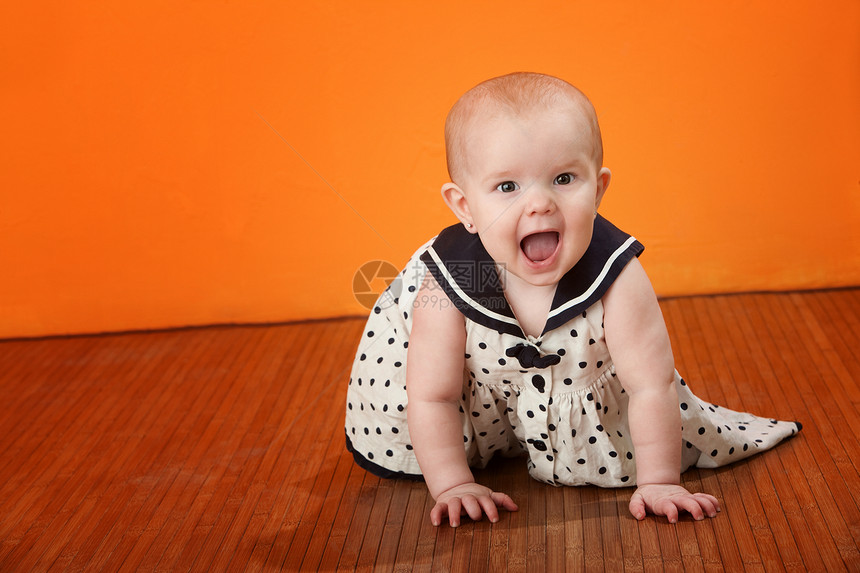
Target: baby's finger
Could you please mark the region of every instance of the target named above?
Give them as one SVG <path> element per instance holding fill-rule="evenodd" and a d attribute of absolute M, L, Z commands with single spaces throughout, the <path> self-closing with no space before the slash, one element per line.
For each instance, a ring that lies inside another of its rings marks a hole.
<path fill-rule="evenodd" d="M 494 500 L 491 496 L 482 496 L 477 500 L 490 522 L 495 524 L 499 519 L 499 513 Z"/>
<path fill-rule="evenodd" d="M 658 507 L 655 507 L 655 513 L 665 515 L 670 523 L 676 523 L 678 520 L 678 510 L 674 502 L 670 500 L 663 500 Z"/>
<path fill-rule="evenodd" d="M 712 496 L 705 494 L 698 493 L 693 495 L 707 516 L 714 518 L 719 510 L 719 502 Z"/>
<path fill-rule="evenodd" d="M 462 504 L 463 508 L 470 518 L 475 521 L 479 521 L 483 514 L 481 505 L 476 497 L 472 495 L 464 495 L 462 499 Z"/>
<path fill-rule="evenodd" d="M 511 497 L 504 493 L 500 492 L 492 492 L 491 497 L 494 503 L 498 507 L 502 507 L 509 511 L 517 511 L 518 507 Z"/>
<path fill-rule="evenodd" d="M 442 520 L 446 517 L 448 508 L 446 503 L 436 503 L 434 507 L 431 509 L 430 516 L 431 522 L 433 526 L 437 526 L 441 525 Z"/>
<path fill-rule="evenodd" d="M 719 500 L 713 496 L 706 493 L 694 493 L 693 496 L 701 503 L 704 501 L 708 502 L 707 508 L 713 507 L 714 511 L 708 514 L 712 517 L 717 514 L 714 512 L 722 511 Z M 701 507 L 706 507 L 703 503 Z"/>
<path fill-rule="evenodd" d="M 447 505 L 448 507 L 448 515 L 449 523 L 451 527 L 458 527 L 460 523 L 461 509 L 461 500 L 457 497 L 450 499 Z"/>
<path fill-rule="evenodd" d="M 690 513 L 693 518 L 698 521 L 704 519 L 704 512 L 698 500 L 692 496 L 683 496 L 685 497 L 676 498 L 674 501 L 677 507 Z"/>
<path fill-rule="evenodd" d="M 642 495 L 638 493 L 634 493 L 631 498 L 629 505 L 629 511 L 637 520 L 641 520 L 645 518 L 646 514 L 646 509 L 644 499 Z"/>

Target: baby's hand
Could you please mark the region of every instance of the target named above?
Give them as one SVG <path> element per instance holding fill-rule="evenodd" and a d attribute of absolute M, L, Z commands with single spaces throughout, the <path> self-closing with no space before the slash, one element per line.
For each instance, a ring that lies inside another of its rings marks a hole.
<path fill-rule="evenodd" d="M 510 511 L 517 511 L 518 507 L 508 495 L 500 492 L 494 492 L 490 489 L 475 483 L 467 483 L 449 489 L 441 493 L 436 499 L 436 503 L 430 514 L 431 521 L 434 526 L 439 526 L 446 515 L 452 527 L 457 527 L 460 523 L 461 514 L 467 514 L 472 520 L 479 521 L 484 513 L 492 523 L 498 522 L 499 516 L 497 507 L 502 507 Z"/>
<path fill-rule="evenodd" d="M 687 510 L 695 520 L 702 520 L 706 514 L 709 517 L 715 517 L 720 510 L 720 505 L 717 499 L 710 495 L 702 493 L 691 494 L 682 486 L 670 484 L 647 484 L 638 487 L 631 499 L 629 505 L 630 512 L 636 519 L 643 520 L 647 511 L 656 515 L 665 515 L 671 524 L 678 521 L 679 510 Z"/>

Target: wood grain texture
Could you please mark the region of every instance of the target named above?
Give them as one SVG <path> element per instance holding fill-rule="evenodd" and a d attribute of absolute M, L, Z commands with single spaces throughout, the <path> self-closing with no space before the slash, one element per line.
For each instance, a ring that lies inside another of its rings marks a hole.
<path fill-rule="evenodd" d="M 675 526 L 654 517 L 638 523 L 626 510 L 631 489 L 554 488 L 529 479 L 522 459 L 500 460 L 478 473 L 478 480 L 512 495 L 521 508 L 495 523 L 466 521 L 459 529 L 429 525 L 431 501 L 422 482 L 380 480 L 358 468 L 344 448 L 342 427 L 346 382 L 363 320 L 349 319 L 259 327 L 225 327 L 102 336 L 0 341 L 0 571 L 461 571 L 465 572 L 648 571 L 860 571 L 860 288 L 831 291 L 680 298 L 661 301 L 679 369 L 699 397 L 731 407 L 804 423 L 802 433 L 773 450 L 726 468 L 688 471 L 682 478 L 688 489 L 716 494 L 725 509 L 716 519 L 697 522 L 685 517 Z"/>

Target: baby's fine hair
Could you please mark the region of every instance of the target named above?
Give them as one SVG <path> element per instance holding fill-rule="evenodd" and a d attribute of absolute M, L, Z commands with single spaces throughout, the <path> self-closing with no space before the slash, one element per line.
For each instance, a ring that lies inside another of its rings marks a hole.
<path fill-rule="evenodd" d="M 464 162 L 466 135 L 471 123 L 483 112 L 500 109 L 517 114 L 534 109 L 573 104 L 579 107 L 587 117 L 591 130 L 596 164 L 600 167 L 603 161 L 603 150 L 601 133 L 593 105 L 580 90 L 567 82 L 554 76 L 530 72 L 516 72 L 484 81 L 464 93 L 450 110 L 446 119 L 445 128 L 446 159 L 449 176 L 452 181 L 459 184 Z"/>

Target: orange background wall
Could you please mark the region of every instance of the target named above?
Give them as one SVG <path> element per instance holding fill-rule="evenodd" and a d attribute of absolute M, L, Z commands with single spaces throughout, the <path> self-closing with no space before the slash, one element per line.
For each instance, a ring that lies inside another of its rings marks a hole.
<path fill-rule="evenodd" d="M 0 273 L 0 338 L 235 322 L 268 322 L 363 313 L 350 291 L 354 271 L 367 260 L 384 259 L 401 266 L 417 246 L 453 220 L 437 193 L 445 178 L 441 130 L 446 110 L 463 91 L 487 77 L 517 70 L 552 72 L 580 86 L 595 102 L 604 131 L 606 162 L 615 175 L 601 212 L 647 244 L 643 261 L 660 295 L 860 285 L 860 4 L 855 0 L 826 2 L 441 2 L 271 2 L 7 3 L 0 11 Z"/>

